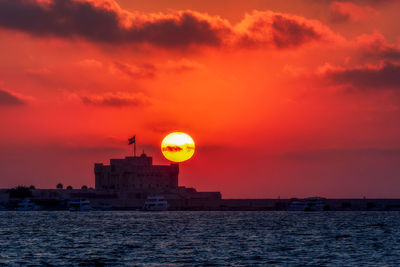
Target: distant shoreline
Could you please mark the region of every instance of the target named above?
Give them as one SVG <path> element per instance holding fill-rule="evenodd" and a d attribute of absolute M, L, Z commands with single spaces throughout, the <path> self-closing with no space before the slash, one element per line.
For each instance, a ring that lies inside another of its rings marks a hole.
<path fill-rule="evenodd" d="M 251 199 L 197 198 L 178 198 L 174 195 L 165 194 L 170 210 L 195 211 L 278 211 L 293 210 L 293 203 L 303 203 L 305 206 L 304 210 L 325 211 L 400 211 L 400 198 L 320 198 L 316 197 L 312 198 L 288 198 L 284 199 L 280 198 Z M 138 210 L 142 208 L 146 198 L 134 198 L 130 192 L 101 191 L 90 189 L 33 189 L 29 191 L 29 195 L 10 195 L 10 189 L 0 189 L 0 209 L 7 210 L 14 210 L 24 199 L 28 199 L 37 205 L 41 206 L 43 210 L 68 210 L 70 201 L 74 199 L 88 199 L 92 207 L 96 210 L 116 210 L 120 211 L 129 210 Z M 317 199 L 319 204 L 319 209 L 314 209 L 314 203 L 310 203 L 313 199 Z"/>

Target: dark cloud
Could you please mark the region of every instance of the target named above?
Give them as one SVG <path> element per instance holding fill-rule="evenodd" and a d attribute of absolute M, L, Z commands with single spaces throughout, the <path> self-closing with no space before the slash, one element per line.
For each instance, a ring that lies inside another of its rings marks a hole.
<path fill-rule="evenodd" d="M 279 49 L 296 48 L 301 46 L 309 42 L 322 39 L 322 36 L 331 34 L 330 30 L 314 21 L 307 20 L 301 17 L 267 11 L 262 12 L 258 11 L 254 11 L 251 15 L 246 17 L 242 22 L 246 27 L 247 30 L 239 35 L 237 45 L 243 47 L 248 47 L 271 46 Z"/>
<path fill-rule="evenodd" d="M 193 14 L 189 12 L 185 12 L 177 19 L 161 19 L 156 21 L 146 22 L 141 28 L 134 28 L 130 30 L 129 38 L 133 41 L 146 42 L 157 44 L 164 47 L 168 47 L 187 46 L 193 44 L 202 44 L 216 46 L 221 44 L 220 30 L 214 27 L 211 22 L 197 17 Z M 225 28 L 226 32 L 229 29 Z"/>
<path fill-rule="evenodd" d="M 366 49 L 362 52 L 364 57 L 369 58 L 371 58 L 381 60 L 396 61 L 400 60 L 400 49 L 393 47 L 385 46 L 387 47 L 384 47 L 373 49 L 372 48 Z"/>
<path fill-rule="evenodd" d="M 363 58 L 377 60 L 385 60 L 389 62 L 398 61 L 400 58 L 400 50 L 397 45 L 388 43 L 385 37 L 382 33 L 376 31 L 371 34 L 363 34 L 356 38 L 355 43 L 358 53 L 360 53 Z"/>
<path fill-rule="evenodd" d="M 385 59 L 392 60 L 399 60 L 400 58 L 400 49 L 394 48 L 388 48 L 380 52 L 380 56 Z"/>
<path fill-rule="evenodd" d="M 81 97 L 82 102 L 85 104 L 89 105 L 115 107 L 134 107 L 141 106 L 146 104 L 145 100 L 139 97 L 128 96 L 118 95 L 107 95 L 103 96 L 85 96 Z"/>
<path fill-rule="evenodd" d="M 163 151 L 176 152 L 181 151 L 182 149 L 181 147 L 177 146 L 166 146 L 162 148 Z"/>
<path fill-rule="evenodd" d="M 331 83 L 344 85 L 348 85 L 358 90 L 400 89 L 400 65 L 389 63 L 387 62 L 378 68 L 364 67 L 363 68 L 345 69 L 330 70 L 325 73 L 325 75 Z"/>
<path fill-rule="evenodd" d="M 121 37 L 121 31 L 119 25 L 119 20 L 116 13 L 105 9 L 96 8 L 92 4 L 85 2 L 77 2 L 70 0 L 57 0 L 53 1 L 47 6 L 40 5 L 36 1 L 16 0 L 0 0 L 0 25 L 7 28 L 28 32 L 33 35 L 42 36 L 61 36 L 65 37 L 78 36 L 83 36 L 91 40 L 97 41 L 110 42 Z"/>
<path fill-rule="evenodd" d="M 26 102 L 16 96 L 6 91 L 2 90 L 0 90 L 0 106 L 5 106 L 22 105 Z"/>
<path fill-rule="evenodd" d="M 292 47 L 299 46 L 303 44 L 312 40 L 318 40 L 321 36 L 317 33 L 313 27 L 289 18 L 286 18 L 280 15 L 276 15 L 273 19 L 272 27 L 273 31 L 273 41 L 275 45 L 279 48 Z"/>
<path fill-rule="evenodd" d="M 94 42 L 113 43 L 149 43 L 163 47 L 177 47 L 198 44 L 211 45 L 215 46 L 220 44 L 220 29 L 211 22 L 188 11 L 175 14 L 171 16 L 162 16 L 144 21 L 134 20 L 133 25 L 129 27 L 122 27 L 119 10 L 100 7 L 89 2 L 69 0 L 54 0 L 47 4 L 40 4 L 33 0 L 0 0 L 0 27 L 22 31 L 35 36 L 53 36 L 65 38 L 81 37 Z"/>
<path fill-rule="evenodd" d="M 40 3 L 35 0 L 0 0 L 0 27 L 25 32 L 36 37 L 82 38 L 92 42 L 112 44 L 147 44 L 167 48 L 182 48 L 194 45 L 203 45 L 217 47 L 221 45 L 247 47 L 269 45 L 280 48 L 288 48 L 297 47 L 312 40 L 317 40 L 328 31 L 320 28 L 316 29 L 314 22 L 298 17 L 267 11 L 256 11 L 243 20 L 251 22 L 239 29 L 234 27 L 227 21 L 215 16 L 213 17 L 188 10 L 172 12 L 168 14 L 145 14 L 135 13 L 120 9 L 117 5 L 102 6 L 93 2 L 73 0 L 53 0 L 46 3 Z M 118 63 L 119 68 L 126 68 Z"/>

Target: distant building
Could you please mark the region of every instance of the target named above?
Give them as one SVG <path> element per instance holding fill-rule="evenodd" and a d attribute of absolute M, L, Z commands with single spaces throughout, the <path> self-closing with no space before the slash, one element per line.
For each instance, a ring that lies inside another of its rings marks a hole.
<path fill-rule="evenodd" d="M 140 157 L 126 157 L 123 159 L 110 159 L 110 165 L 105 165 L 101 163 L 96 163 L 94 168 L 95 176 L 95 189 L 100 191 L 105 190 L 122 191 L 126 191 L 144 193 L 162 193 L 175 192 L 178 188 L 179 164 L 161 165 L 152 165 L 152 158 L 143 153 Z"/>

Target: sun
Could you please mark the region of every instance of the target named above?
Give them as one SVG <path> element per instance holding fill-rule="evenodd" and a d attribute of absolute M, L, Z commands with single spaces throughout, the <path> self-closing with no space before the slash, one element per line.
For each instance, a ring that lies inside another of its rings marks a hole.
<path fill-rule="evenodd" d="M 185 161 L 189 159 L 193 156 L 195 149 L 195 144 L 192 138 L 188 134 L 181 132 L 174 132 L 167 135 L 163 140 L 161 144 L 161 150 L 165 158 L 171 161 L 176 162 L 181 162 Z"/>

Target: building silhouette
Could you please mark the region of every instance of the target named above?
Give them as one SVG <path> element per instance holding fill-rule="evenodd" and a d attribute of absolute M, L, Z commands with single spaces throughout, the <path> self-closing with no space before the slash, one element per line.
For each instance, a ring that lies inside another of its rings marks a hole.
<path fill-rule="evenodd" d="M 212 200 L 221 199 L 221 192 L 198 192 L 196 189 L 179 186 L 178 176 L 179 176 L 179 164 L 161 165 L 153 165 L 152 158 L 143 153 L 139 156 L 129 156 L 122 159 L 110 159 L 110 164 L 106 165 L 102 163 L 95 163 L 94 167 L 95 179 L 95 190 L 97 195 L 102 195 L 111 194 L 117 196 L 118 201 L 113 201 L 115 206 L 116 202 L 121 206 L 133 207 L 141 205 L 148 196 L 157 195 L 163 195 L 171 204 L 181 206 L 183 201 L 192 200 Z"/>
<path fill-rule="evenodd" d="M 135 191 L 142 193 L 153 193 L 170 192 L 176 190 L 178 187 L 179 164 L 161 165 L 152 165 L 152 158 L 143 153 L 140 157 L 126 157 L 123 159 L 110 159 L 110 165 L 105 165 L 101 163 L 96 163 L 94 167 L 95 177 L 95 189 L 98 190 Z"/>

